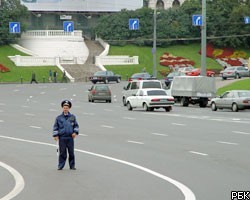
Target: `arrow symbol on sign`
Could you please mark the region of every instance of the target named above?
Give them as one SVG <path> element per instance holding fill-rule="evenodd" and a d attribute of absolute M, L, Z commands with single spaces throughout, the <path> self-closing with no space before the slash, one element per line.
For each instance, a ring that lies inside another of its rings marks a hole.
<path fill-rule="evenodd" d="M 16 29 L 18 25 L 17 24 L 14 24 L 13 28 L 12 26 L 12 32 L 15 33 L 15 29 Z"/>
<path fill-rule="evenodd" d="M 196 25 L 199 25 L 201 20 L 201 19 L 200 15 L 199 18 L 198 16 L 195 22 Z"/>
<path fill-rule="evenodd" d="M 132 29 L 134 30 L 135 28 L 136 23 L 137 25 L 137 21 L 134 21 L 132 25 Z"/>
<path fill-rule="evenodd" d="M 69 23 L 66 28 L 67 32 L 69 32 L 69 30 L 72 25 L 72 23 Z"/>

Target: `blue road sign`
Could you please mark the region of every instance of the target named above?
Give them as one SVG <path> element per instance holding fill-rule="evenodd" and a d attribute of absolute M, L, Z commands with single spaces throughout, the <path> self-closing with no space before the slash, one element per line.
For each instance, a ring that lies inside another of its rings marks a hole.
<path fill-rule="evenodd" d="M 202 15 L 193 15 L 192 18 L 192 22 L 193 26 L 202 26 Z"/>
<path fill-rule="evenodd" d="M 129 30 L 139 30 L 139 19 L 129 19 Z"/>
<path fill-rule="evenodd" d="M 9 32 L 12 33 L 20 33 L 20 22 L 9 22 Z"/>
<path fill-rule="evenodd" d="M 246 24 L 250 24 L 250 17 L 244 17 L 244 23 Z"/>
<path fill-rule="evenodd" d="M 65 32 L 73 32 L 74 30 L 74 22 L 72 21 L 64 21 L 63 24 L 63 28 Z"/>

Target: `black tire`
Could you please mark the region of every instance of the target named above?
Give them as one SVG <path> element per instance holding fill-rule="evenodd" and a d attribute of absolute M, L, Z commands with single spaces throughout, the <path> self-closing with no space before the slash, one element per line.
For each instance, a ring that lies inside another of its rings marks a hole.
<path fill-rule="evenodd" d="M 238 73 L 235 75 L 235 79 L 239 79 L 240 77 Z"/>
<path fill-rule="evenodd" d="M 180 101 L 181 106 L 186 107 L 188 107 L 189 106 L 189 102 L 187 97 L 182 97 Z"/>
<path fill-rule="evenodd" d="M 222 80 L 226 80 L 227 78 L 226 77 L 222 77 Z"/>
<path fill-rule="evenodd" d="M 119 78 L 118 77 L 116 82 L 119 83 L 121 82 L 121 79 Z"/>
<path fill-rule="evenodd" d="M 127 104 L 127 109 L 130 111 L 134 110 L 133 109 L 130 103 L 131 102 L 127 102 L 126 106 Z"/>
<path fill-rule="evenodd" d="M 149 111 L 149 108 L 146 103 L 143 103 L 143 108 L 145 111 Z"/>
<path fill-rule="evenodd" d="M 238 105 L 235 103 L 233 103 L 232 106 L 232 111 L 234 112 L 238 112 L 239 108 L 238 110 Z"/>
<path fill-rule="evenodd" d="M 211 106 L 211 110 L 213 111 L 217 111 L 217 107 L 214 101 L 213 103 L 212 101 Z"/>
<path fill-rule="evenodd" d="M 201 98 L 200 101 L 199 105 L 202 109 L 203 108 L 207 107 L 208 101 L 209 100 L 205 98 Z"/>
<path fill-rule="evenodd" d="M 126 98 L 124 96 L 122 102 L 123 100 L 123 106 L 126 106 Z"/>
<path fill-rule="evenodd" d="M 171 108 L 170 106 L 168 107 L 166 107 L 165 110 L 166 112 L 170 112 Z"/>
<path fill-rule="evenodd" d="M 106 84 L 110 83 L 109 82 L 107 78 L 104 80 L 105 85 Z"/>

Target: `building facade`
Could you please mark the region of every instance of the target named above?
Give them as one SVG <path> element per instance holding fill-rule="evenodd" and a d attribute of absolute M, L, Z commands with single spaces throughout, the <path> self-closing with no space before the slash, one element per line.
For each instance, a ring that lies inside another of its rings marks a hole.
<path fill-rule="evenodd" d="M 185 0 L 149 0 L 147 1 L 148 3 L 148 7 L 153 9 L 153 8 L 157 7 L 156 8 L 168 9 L 176 6 L 180 6 Z"/>

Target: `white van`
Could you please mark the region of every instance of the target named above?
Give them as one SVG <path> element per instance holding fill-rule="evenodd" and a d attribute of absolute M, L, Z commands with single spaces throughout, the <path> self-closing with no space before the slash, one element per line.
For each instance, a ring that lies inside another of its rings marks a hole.
<path fill-rule="evenodd" d="M 152 88 L 156 88 L 163 89 L 163 87 L 161 81 L 157 80 L 134 80 L 130 82 L 129 82 L 127 86 L 123 88 L 126 91 L 123 91 L 123 95 L 122 100 L 124 106 L 126 106 L 126 103 L 127 97 L 134 95 L 135 95 L 138 90 L 139 89 Z"/>

